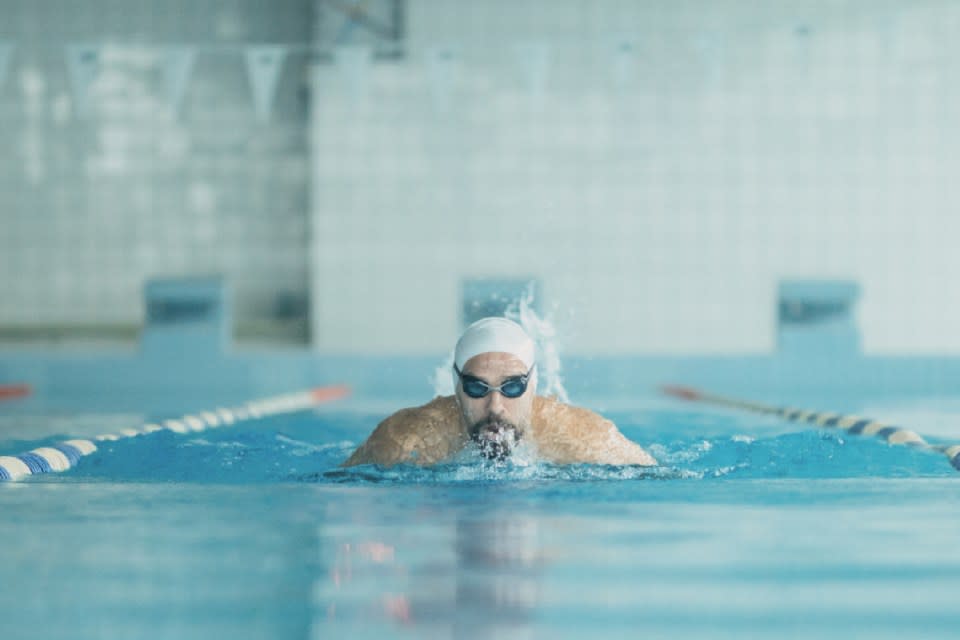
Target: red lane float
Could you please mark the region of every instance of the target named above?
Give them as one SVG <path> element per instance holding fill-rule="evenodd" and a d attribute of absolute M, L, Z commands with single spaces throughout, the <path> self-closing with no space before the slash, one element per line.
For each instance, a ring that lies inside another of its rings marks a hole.
<path fill-rule="evenodd" d="M 8 384 L 4 385 L 0 385 L 0 401 L 21 398 L 31 395 L 32 391 L 31 385 L 23 384 Z"/>
<path fill-rule="evenodd" d="M 336 386 L 319 387 L 312 389 L 310 393 L 314 402 L 321 403 L 339 399 L 350 395 L 350 387 L 346 385 L 334 385 Z"/>

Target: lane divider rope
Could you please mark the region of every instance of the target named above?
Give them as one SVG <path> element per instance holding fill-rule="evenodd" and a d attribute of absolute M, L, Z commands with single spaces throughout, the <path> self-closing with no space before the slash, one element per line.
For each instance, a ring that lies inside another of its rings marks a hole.
<path fill-rule="evenodd" d="M 806 410 L 789 407 L 779 407 L 706 393 L 693 388 L 675 385 L 665 385 L 660 388 L 664 394 L 684 400 L 714 404 L 756 413 L 775 416 L 789 421 L 805 423 L 822 428 L 836 428 L 853 435 L 864 435 L 878 437 L 893 445 L 904 445 L 938 452 L 946 456 L 954 468 L 960 471 L 960 445 L 932 445 L 912 430 L 890 425 L 858 416 Z"/>
<path fill-rule="evenodd" d="M 4 384 L 0 386 L 0 400 L 11 400 L 21 398 L 28 396 L 32 393 L 32 388 L 26 384 Z"/>
<path fill-rule="evenodd" d="M 72 439 L 11 456 L 0 456 L 0 481 L 17 480 L 27 476 L 53 472 L 63 472 L 77 465 L 81 458 L 97 451 L 96 442 L 113 441 L 145 435 L 163 430 L 184 433 L 198 432 L 211 428 L 225 427 L 240 422 L 279 414 L 295 412 L 348 396 L 351 390 L 343 384 L 275 396 L 253 401 L 232 409 L 220 408 L 164 421 L 160 424 L 148 423 L 135 428 L 125 428 L 115 433 L 105 433 L 89 439 Z"/>

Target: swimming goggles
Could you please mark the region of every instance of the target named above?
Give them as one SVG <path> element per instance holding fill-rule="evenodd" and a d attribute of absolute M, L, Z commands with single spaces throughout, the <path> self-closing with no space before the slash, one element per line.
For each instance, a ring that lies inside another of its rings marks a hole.
<path fill-rule="evenodd" d="M 460 380 L 464 393 L 471 398 L 481 398 L 493 391 L 498 391 L 506 398 L 514 399 L 526 393 L 530 376 L 536 365 L 534 364 L 526 374 L 509 378 L 496 387 L 490 385 L 481 379 L 471 375 L 462 373 L 455 364 L 454 369 Z"/>

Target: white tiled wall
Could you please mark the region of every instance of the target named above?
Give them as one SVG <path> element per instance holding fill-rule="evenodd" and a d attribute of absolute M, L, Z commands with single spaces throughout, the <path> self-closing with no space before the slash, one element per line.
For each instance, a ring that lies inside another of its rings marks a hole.
<path fill-rule="evenodd" d="M 307 228 L 309 164 L 306 56 L 291 55 L 280 78 L 272 122 L 257 122 L 243 58 L 244 45 L 277 42 L 309 44 L 312 33 L 312 0 L 194 2 L 131 0 L 0 0 L 0 40 L 16 45 L 5 82 L 0 91 L 0 325 L 87 325 L 140 322 L 143 316 L 142 285 L 148 277 L 190 274 L 224 274 L 233 289 L 239 319 L 270 317 L 279 291 L 307 295 Z M 98 46 L 102 70 L 89 90 L 90 117 L 79 118 L 67 71 L 65 47 L 76 42 Z M 171 116 L 163 85 L 163 46 L 186 45 L 199 47 L 179 119 Z"/>
<path fill-rule="evenodd" d="M 776 284 L 781 278 L 855 278 L 864 288 L 859 314 L 866 351 L 960 351 L 960 311 L 951 280 L 959 272 L 956 174 L 960 6 L 948 0 L 862 0 L 753 3 L 742 0 L 659 2 L 564 0 L 408 0 L 406 58 L 364 65 L 344 50 L 333 65 L 293 52 L 284 67 L 270 124 L 257 122 L 240 49 L 250 44 L 317 42 L 321 0 L 191 2 L 134 0 L 0 0 L 0 40 L 17 44 L 0 101 L 0 324 L 139 322 L 142 316 L 141 284 L 152 275 L 223 273 L 232 285 L 241 319 L 270 315 L 280 294 L 311 291 L 314 340 L 318 350 L 379 353 L 443 351 L 457 336 L 464 278 L 535 276 L 568 353 L 761 352 L 773 348 Z M 170 43 L 218 46 L 199 53 L 179 120 L 167 114 L 156 46 Z M 103 43 L 104 70 L 94 88 L 89 119 L 77 119 L 62 49 L 75 41 Z"/>
<path fill-rule="evenodd" d="M 313 328 L 319 350 L 384 353 L 446 350 L 459 331 L 460 283 L 465 277 L 537 275 L 568 353 L 763 352 L 774 348 L 776 285 L 783 278 L 842 278 L 860 281 L 864 293 L 858 314 L 867 352 L 960 352 L 960 306 L 952 279 L 960 272 L 957 161 L 960 6 L 950 1 L 904 2 L 865 0 L 755 3 L 738 0 L 657 2 L 411 0 L 408 5 L 408 56 L 402 61 L 316 66 L 312 120 Z"/>

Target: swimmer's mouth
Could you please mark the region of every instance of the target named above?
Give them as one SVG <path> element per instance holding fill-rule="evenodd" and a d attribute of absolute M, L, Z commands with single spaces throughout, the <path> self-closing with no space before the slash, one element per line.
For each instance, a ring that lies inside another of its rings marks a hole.
<path fill-rule="evenodd" d="M 478 436 L 482 438 L 493 439 L 501 439 L 515 433 L 514 426 L 501 423 L 489 423 L 491 424 L 482 425 L 478 432 Z"/>
<path fill-rule="evenodd" d="M 520 437 L 518 431 L 513 425 L 505 423 L 486 423 L 477 427 L 473 438 L 483 456 L 491 460 L 503 460 L 509 456 Z"/>

